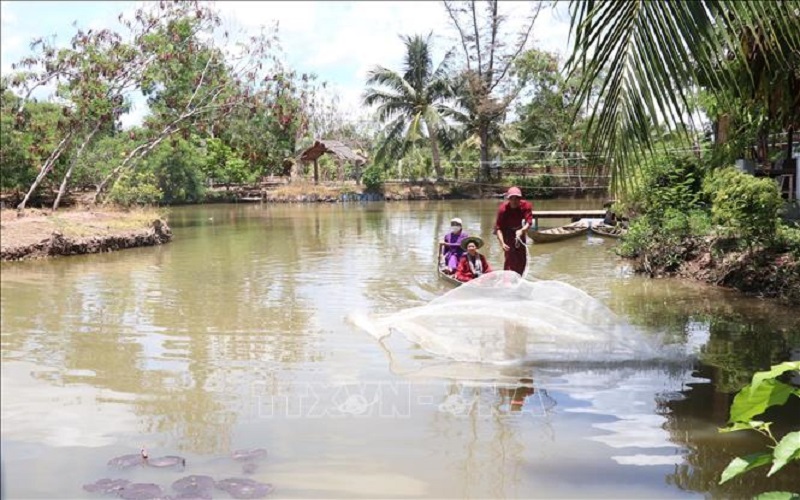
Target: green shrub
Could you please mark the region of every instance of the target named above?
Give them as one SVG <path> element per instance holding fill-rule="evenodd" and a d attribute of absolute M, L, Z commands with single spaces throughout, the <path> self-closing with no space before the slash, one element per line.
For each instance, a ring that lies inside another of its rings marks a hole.
<path fill-rule="evenodd" d="M 616 248 L 616 252 L 622 257 L 633 258 L 637 257 L 645 251 L 649 247 L 649 243 L 653 240 L 655 233 L 655 226 L 648 215 L 644 215 L 632 221 L 628 230 L 622 241 Z"/>
<path fill-rule="evenodd" d="M 643 164 L 641 174 L 626 205 L 633 213 L 661 213 L 670 208 L 687 211 L 705 206 L 702 188 L 705 171 L 696 158 L 690 155 L 661 154 Z"/>
<path fill-rule="evenodd" d="M 367 191 L 375 191 L 379 190 L 383 183 L 384 179 L 384 169 L 377 165 L 373 164 L 364 170 L 362 177 L 362 181 Z"/>
<path fill-rule="evenodd" d="M 712 213 L 713 221 L 721 226 L 722 232 L 730 236 L 737 236 L 748 246 L 761 243 L 769 243 L 775 240 L 779 222 L 779 211 L 783 204 L 777 184 L 769 178 L 757 178 L 730 167 L 716 171 L 704 182 L 704 192 L 709 198 L 712 204 Z"/>
<path fill-rule="evenodd" d="M 707 235 L 711 232 L 713 226 L 711 217 L 707 211 L 701 210 L 692 210 L 687 213 L 689 231 L 692 236 L 699 237 Z"/>
<path fill-rule="evenodd" d="M 663 214 L 655 214 L 649 213 L 635 219 L 631 224 L 629 230 L 616 250 L 619 255 L 630 258 L 647 255 L 647 262 L 646 266 L 652 269 L 664 269 L 668 271 L 676 269 L 694 247 L 693 240 L 701 238 L 709 232 L 711 225 L 710 215 L 699 209 L 684 211 L 669 207 Z"/>
<path fill-rule="evenodd" d="M 163 194 L 157 183 L 157 180 L 152 172 L 139 172 L 135 171 L 122 174 L 112 187 L 108 196 L 108 201 L 127 207 L 135 205 L 156 205 L 162 198 Z"/>
<path fill-rule="evenodd" d="M 154 154 L 147 162 L 147 167 L 153 171 L 162 192 L 162 202 L 168 204 L 191 203 L 198 202 L 203 198 L 205 189 L 204 182 L 204 175 L 201 169 L 207 160 L 204 151 L 195 144 L 187 140 L 177 139 L 171 143 L 159 148 L 158 153 Z"/>
<path fill-rule="evenodd" d="M 800 227 L 795 223 L 793 227 L 785 224 L 779 224 L 777 231 L 775 245 L 777 249 L 786 251 L 793 254 L 796 258 L 800 259 Z"/>

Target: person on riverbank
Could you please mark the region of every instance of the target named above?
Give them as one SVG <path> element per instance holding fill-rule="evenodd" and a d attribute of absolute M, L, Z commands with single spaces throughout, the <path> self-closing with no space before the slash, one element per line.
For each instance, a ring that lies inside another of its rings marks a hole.
<path fill-rule="evenodd" d="M 606 211 L 604 215 L 603 224 L 609 226 L 616 226 L 618 222 L 617 214 L 613 210 L 614 200 L 609 200 L 604 203 L 603 207 Z"/>
<path fill-rule="evenodd" d="M 470 235 L 463 231 L 463 224 L 461 218 L 454 218 L 450 220 L 451 226 L 451 231 L 445 235 L 441 245 L 444 264 L 443 272 L 450 274 L 454 273 L 465 251 L 460 244 Z"/>
<path fill-rule="evenodd" d="M 526 239 L 526 233 L 533 220 L 532 212 L 533 208 L 531 203 L 522 199 L 522 191 L 517 187 L 510 187 L 506 194 L 507 201 L 503 202 L 498 209 L 494 231 L 503 249 L 505 258 L 504 265 L 504 270 L 511 270 L 522 276 L 525 271 L 527 262 Z"/>
<path fill-rule="evenodd" d="M 467 282 L 472 280 L 492 271 L 490 266 L 484 255 L 479 253 L 478 249 L 483 246 L 483 239 L 476 237 L 467 237 L 462 242 L 462 248 L 466 250 L 466 254 L 462 256 L 460 261 L 456 270 L 456 279 L 463 282 Z"/>

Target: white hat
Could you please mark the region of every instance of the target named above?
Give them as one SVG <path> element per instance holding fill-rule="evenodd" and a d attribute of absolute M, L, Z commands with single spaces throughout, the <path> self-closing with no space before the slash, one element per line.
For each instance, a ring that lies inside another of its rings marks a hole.
<path fill-rule="evenodd" d="M 460 226 L 463 226 L 462 221 L 460 218 L 453 218 L 452 220 L 451 218 L 450 224 L 452 225 L 456 224 Z"/>

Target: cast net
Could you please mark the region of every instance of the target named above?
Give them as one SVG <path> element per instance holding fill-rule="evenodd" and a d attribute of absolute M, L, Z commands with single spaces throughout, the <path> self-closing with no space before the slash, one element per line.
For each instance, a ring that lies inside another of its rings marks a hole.
<path fill-rule="evenodd" d="M 597 362 L 644 361 L 658 358 L 664 354 L 655 346 L 655 342 L 618 317 L 602 303 L 579 289 L 560 281 L 524 279 L 512 271 L 496 271 L 464 284 L 425 305 L 381 316 L 352 316 L 351 321 L 380 340 L 398 335 L 439 359 L 461 362 L 500 364 L 573 361 Z"/>

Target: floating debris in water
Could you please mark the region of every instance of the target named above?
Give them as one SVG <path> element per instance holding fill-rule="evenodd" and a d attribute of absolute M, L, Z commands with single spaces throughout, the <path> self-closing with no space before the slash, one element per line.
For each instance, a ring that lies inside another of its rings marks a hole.
<path fill-rule="evenodd" d="M 132 454 L 124 455 L 117 457 L 110 459 L 107 465 L 123 469 L 145 464 L 146 456 L 140 453 L 141 454 Z"/>
<path fill-rule="evenodd" d="M 130 481 L 123 479 L 117 479 L 103 478 L 91 484 L 84 485 L 83 489 L 88 492 L 109 494 L 107 493 L 115 493 L 123 489 L 130 484 Z"/>
<path fill-rule="evenodd" d="M 185 468 L 186 462 L 185 457 L 175 456 L 165 456 L 161 457 L 153 458 L 148 458 L 146 461 L 147 465 L 158 468 L 179 467 L 182 469 Z"/>
<path fill-rule="evenodd" d="M 118 495 L 125 500 L 152 500 L 164 498 L 164 493 L 161 487 L 152 483 L 134 483 L 128 485 L 123 489 L 118 492 Z"/>
<path fill-rule="evenodd" d="M 266 457 L 267 453 L 267 450 L 262 448 L 254 448 L 252 449 L 247 449 L 237 450 L 233 452 L 232 457 L 234 460 L 241 461 L 246 461 L 255 460 Z"/>
<path fill-rule="evenodd" d="M 172 483 L 172 488 L 179 493 L 179 498 L 184 499 L 193 498 L 212 499 L 211 493 L 214 488 L 216 483 L 212 477 L 203 475 L 189 475 Z"/>
<path fill-rule="evenodd" d="M 242 469 L 243 474 L 252 474 L 257 470 L 258 466 L 259 465 L 253 462 L 245 462 L 247 463 L 243 464 Z"/>
<path fill-rule="evenodd" d="M 271 484 L 261 483 L 250 479 L 242 478 L 229 478 L 217 482 L 217 488 L 226 492 L 236 499 L 253 499 L 264 498 L 272 492 L 274 488 Z"/>

